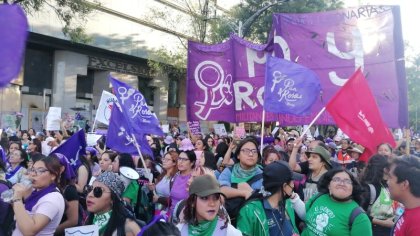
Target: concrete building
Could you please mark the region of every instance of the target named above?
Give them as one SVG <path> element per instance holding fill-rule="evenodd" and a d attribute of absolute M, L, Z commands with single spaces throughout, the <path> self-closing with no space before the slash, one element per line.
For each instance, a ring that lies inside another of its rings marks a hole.
<path fill-rule="evenodd" d="M 101 0 L 99 5 L 91 1 L 85 1 L 91 4 L 95 10 L 90 16 L 88 22 L 80 22 L 85 26 L 87 34 L 92 38 L 92 42 L 88 44 L 80 44 L 69 41 L 60 30 L 62 26 L 53 11 L 49 8 L 28 16 L 30 30 L 24 64 L 21 75 L 7 88 L 0 90 L 1 128 L 12 127 L 16 119 L 16 112 L 24 113 L 21 122 L 21 129 L 27 129 L 32 127 L 38 130 L 42 130 L 43 120 L 50 106 L 62 107 L 62 118 L 66 119 L 74 116 L 77 112 L 84 116 L 92 125 L 101 94 L 103 90 L 110 90 L 108 75 L 110 74 L 140 90 L 146 98 L 151 109 L 163 123 L 180 123 L 186 121 L 185 110 L 185 78 L 176 78 L 167 74 L 152 74 L 147 62 L 152 52 L 161 48 L 172 51 L 179 50 L 179 40 L 194 39 L 193 34 L 188 31 L 189 14 L 180 0 L 127 0 L 123 1 L 109 0 Z M 223 11 L 234 4 L 224 3 L 211 0 L 212 11 Z M 165 21 L 152 16 L 156 9 L 170 15 L 174 22 Z M 175 27 L 176 21 L 183 22 Z"/>

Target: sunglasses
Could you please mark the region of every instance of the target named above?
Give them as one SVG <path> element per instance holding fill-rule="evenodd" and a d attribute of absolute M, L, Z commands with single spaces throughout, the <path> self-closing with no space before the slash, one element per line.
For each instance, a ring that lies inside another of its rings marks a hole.
<path fill-rule="evenodd" d="M 101 197 L 103 193 L 108 193 L 106 192 L 110 193 L 112 191 L 104 191 L 102 187 L 95 187 L 88 185 L 86 185 L 84 191 L 87 196 L 93 189 L 93 194 L 95 198 L 99 198 Z"/>

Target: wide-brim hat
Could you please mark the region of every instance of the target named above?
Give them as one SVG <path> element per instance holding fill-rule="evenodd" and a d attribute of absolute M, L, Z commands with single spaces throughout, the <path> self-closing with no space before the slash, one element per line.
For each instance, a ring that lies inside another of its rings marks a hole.
<path fill-rule="evenodd" d="M 174 140 L 172 136 L 169 135 L 165 137 L 164 142 L 164 143 L 168 145 L 174 142 Z"/>
<path fill-rule="evenodd" d="M 186 138 L 182 140 L 180 145 L 179 150 L 184 151 L 191 151 L 195 149 L 195 148 L 190 139 Z"/>
<path fill-rule="evenodd" d="M 194 179 L 190 185 L 189 188 L 189 193 L 190 195 L 194 194 L 200 197 L 205 197 L 216 193 L 223 194 L 221 191 L 219 182 L 213 176 L 206 174 L 204 174 L 204 175 L 196 177 Z"/>
<path fill-rule="evenodd" d="M 323 147 L 321 146 L 316 146 L 316 147 L 309 150 L 306 153 L 309 157 L 310 153 L 318 154 L 325 162 L 329 164 L 330 167 L 332 167 L 331 160 L 331 153 Z"/>

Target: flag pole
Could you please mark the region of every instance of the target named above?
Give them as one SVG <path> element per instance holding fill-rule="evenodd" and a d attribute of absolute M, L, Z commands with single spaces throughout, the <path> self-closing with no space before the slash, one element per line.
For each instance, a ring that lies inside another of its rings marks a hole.
<path fill-rule="evenodd" d="M 139 154 L 140 159 L 142 162 L 142 164 L 148 176 L 147 176 L 149 180 L 149 183 L 152 183 L 153 179 L 153 177 L 151 173 L 147 167 L 145 163 L 144 157 L 143 156 L 140 150 L 139 144 L 138 143 L 134 134 L 132 134 L 132 137 L 134 141 L 134 144 Z M 156 195 L 157 195 L 156 190 L 153 190 L 153 194 Z"/>
<path fill-rule="evenodd" d="M 300 138 L 304 138 L 302 137 L 307 133 L 310 128 L 317 120 L 322 114 L 326 109 L 326 107 L 323 107 L 320 111 L 311 122 L 307 127 L 302 133 L 300 137 Z"/>
<path fill-rule="evenodd" d="M 263 108 L 262 119 L 261 134 L 260 149 L 261 157 L 263 154 L 263 145 L 264 131 L 264 127 L 265 115 L 265 111 Z"/>

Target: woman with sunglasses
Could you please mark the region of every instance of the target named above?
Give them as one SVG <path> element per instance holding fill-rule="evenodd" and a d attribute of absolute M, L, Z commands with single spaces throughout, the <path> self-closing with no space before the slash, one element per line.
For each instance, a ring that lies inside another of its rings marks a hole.
<path fill-rule="evenodd" d="M 318 185 L 318 189 L 319 193 L 312 197 L 306 204 L 306 216 L 305 220 L 306 226 L 301 236 L 318 235 L 334 236 L 332 235 L 368 236 L 372 236 L 372 230 L 371 223 L 367 215 L 359 205 L 362 201 L 362 188 L 358 181 L 347 169 L 337 168 L 328 171 L 321 179 Z"/>
<path fill-rule="evenodd" d="M 13 150 L 9 156 L 9 167 L 6 174 L 6 178 L 11 184 L 15 184 L 21 182 L 22 177 L 25 175 L 28 165 L 28 157 L 27 153 L 23 150 Z"/>
<path fill-rule="evenodd" d="M 179 155 L 177 162 L 178 173 L 173 177 L 170 183 L 170 199 L 171 203 L 170 208 L 170 214 L 172 213 L 177 203 L 182 200 L 188 198 L 188 181 L 191 177 L 191 173 L 195 165 L 196 159 L 197 159 L 194 151 L 191 150 L 187 151 L 182 151 Z"/>
<path fill-rule="evenodd" d="M 63 197 L 57 188 L 58 183 L 60 176 L 61 166 L 59 160 L 53 157 L 46 157 L 34 162 L 34 163 L 32 168 L 28 170 L 29 176 L 32 181 L 32 188 L 26 186 L 20 183 L 13 186 L 14 194 L 12 202 L 16 221 L 16 228 L 13 233 L 13 235 L 53 235 L 62 218 L 65 207 L 65 202 Z"/>
<path fill-rule="evenodd" d="M 218 183 L 214 176 L 206 175 L 201 175 L 203 176 L 196 177 L 191 184 L 189 190 L 189 196 L 185 203 L 185 207 L 183 211 L 184 216 L 182 222 L 176 226 L 181 232 L 181 236 L 189 236 L 226 235 L 233 236 L 242 235 L 240 231 L 234 228 L 229 222 L 229 220 L 224 213 L 222 209 L 221 191 Z"/>
<path fill-rule="evenodd" d="M 163 155 L 162 162 L 163 172 L 156 180 L 155 184 L 151 183 L 147 184 L 150 191 L 155 191 L 155 193 L 152 200 L 155 205 L 155 215 L 161 215 L 159 214 L 166 215 L 168 212 L 169 201 L 170 191 L 170 182 L 177 172 L 178 171 L 177 166 L 177 160 L 179 156 L 176 151 L 170 151 Z"/>
<path fill-rule="evenodd" d="M 132 215 L 128 213 L 121 199 L 121 196 L 124 190 L 124 184 L 118 175 L 110 171 L 105 171 L 98 176 L 93 183 L 92 186 L 87 186 L 86 190 L 87 194 L 87 202 L 86 200 L 87 209 L 90 214 L 85 225 L 93 224 L 97 225 L 99 229 L 99 235 L 122 235 L 135 236 L 140 232 L 140 228 L 134 219 Z"/>

